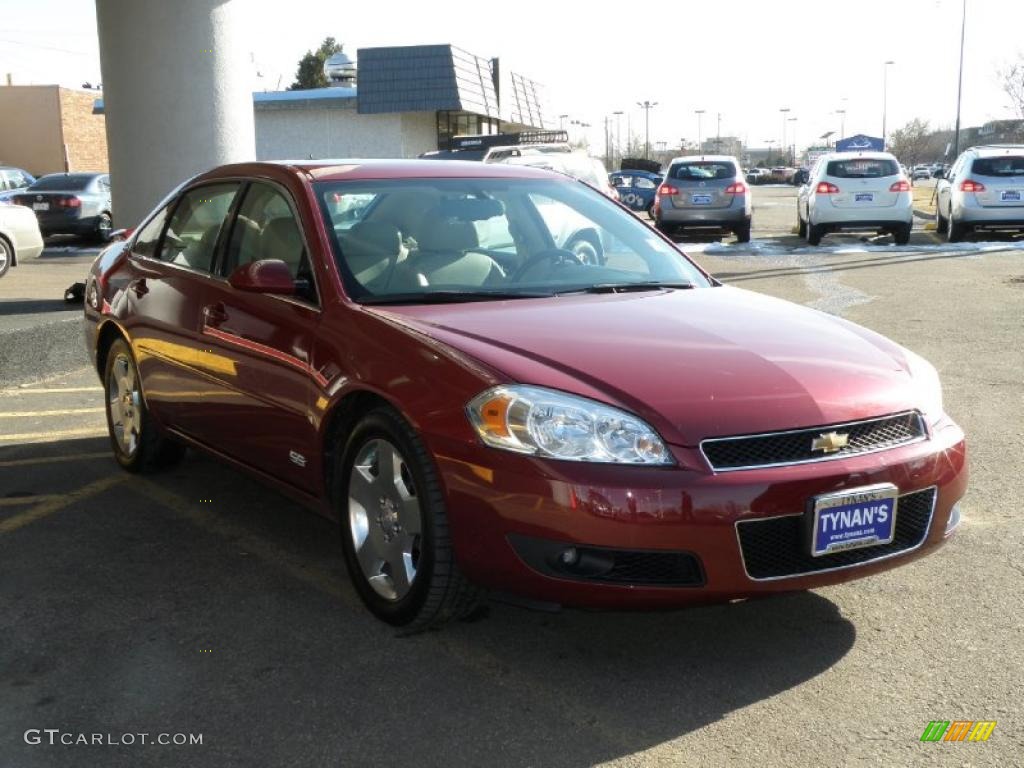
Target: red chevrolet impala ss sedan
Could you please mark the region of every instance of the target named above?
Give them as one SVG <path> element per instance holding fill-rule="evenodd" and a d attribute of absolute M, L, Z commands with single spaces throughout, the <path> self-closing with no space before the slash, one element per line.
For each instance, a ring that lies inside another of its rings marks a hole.
<path fill-rule="evenodd" d="M 326 161 L 227 165 L 192 179 L 170 195 L 126 240 L 113 244 L 94 262 L 86 288 L 85 341 L 104 385 L 111 442 L 116 459 L 129 471 L 148 471 L 173 461 L 190 445 L 250 471 L 340 522 L 342 549 L 355 587 L 372 613 L 393 624 L 419 630 L 469 613 L 489 590 L 554 604 L 615 608 L 660 608 L 821 587 L 902 565 L 939 547 L 957 525 L 968 476 L 963 433 L 944 412 L 937 372 L 924 359 L 875 333 L 828 314 L 717 283 L 654 230 L 602 194 L 570 178 L 527 167 L 431 161 Z"/>

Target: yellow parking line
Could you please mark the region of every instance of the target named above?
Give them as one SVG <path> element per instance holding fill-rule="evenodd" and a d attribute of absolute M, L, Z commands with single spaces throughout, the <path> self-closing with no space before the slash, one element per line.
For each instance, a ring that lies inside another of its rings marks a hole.
<path fill-rule="evenodd" d="M 0 418 L 44 417 L 55 416 L 75 415 L 104 412 L 104 407 L 98 407 L 79 408 L 56 410 L 34 411 L 8 411 L 0 412 Z"/>
<path fill-rule="evenodd" d="M 92 452 L 58 456 L 40 457 L 34 458 L 0 461 L 0 468 L 22 466 L 29 466 L 38 464 L 57 463 L 111 457 L 111 453 L 107 450 L 102 452 Z"/>
<path fill-rule="evenodd" d="M 14 506 L 38 503 L 44 501 L 48 501 L 57 498 L 62 498 L 61 496 L 51 494 L 49 495 L 34 495 L 4 498 L 0 498 L 0 507 L 7 506 Z"/>
<path fill-rule="evenodd" d="M 11 396 L 25 394 L 44 394 L 67 393 L 94 392 L 103 392 L 102 387 L 96 386 L 89 386 L 87 387 L 46 388 L 38 388 L 10 389 L 0 390 L 0 395 L 6 395 Z"/>
<path fill-rule="evenodd" d="M 39 504 L 31 509 L 0 521 L 0 535 L 13 531 L 57 512 L 75 503 L 91 497 L 103 492 L 126 479 L 126 474 L 115 474 L 95 481 L 74 491 L 53 498 Z"/>
<path fill-rule="evenodd" d="M 0 442 L 50 442 L 72 437 L 96 437 L 103 436 L 108 433 L 106 428 L 88 427 L 66 430 L 54 430 L 42 432 L 16 433 L 0 434 Z"/>

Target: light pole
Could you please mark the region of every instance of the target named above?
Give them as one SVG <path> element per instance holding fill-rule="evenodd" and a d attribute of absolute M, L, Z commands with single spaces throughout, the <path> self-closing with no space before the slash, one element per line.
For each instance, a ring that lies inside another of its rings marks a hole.
<path fill-rule="evenodd" d="M 769 139 L 764 141 L 768 146 L 768 152 L 767 163 L 770 167 L 772 165 L 771 161 L 772 157 L 771 153 L 772 149 L 772 144 L 776 143 L 774 139 Z"/>
<path fill-rule="evenodd" d="M 883 150 L 885 150 L 887 143 L 887 78 L 889 66 L 894 64 L 895 62 L 891 60 L 886 60 L 883 66 L 883 104 L 882 127 Z"/>
<path fill-rule="evenodd" d="M 564 130 L 565 126 L 565 120 L 570 116 L 567 114 L 562 114 L 558 116 L 560 121 L 560 130 Z"/>
<path fill-rule="evenodd" d="M 780 155 L 786 153 L 786 128 L 788 113 L 791 111 L 789 107 L 779 109 L 782 119 L 782 143 L 780 146 Z"/>
<path fill-rule="evenodd" d="M 794 123 L 792 135 L 792 152 L 790 162 L 792 166 L 796 166 L 796 146 L 797 142 L 796 133 L 796 126 L 795 124 L 798 119 L 797 117 L 790 117 L 787 122 L 792 122 Z"/>
<path fill-rule="evenodd" d="M 621 117 L 624 111 L 614 111 L 613 114 L 616 118 L 616 137 L 615 141 L 616 151 L 621 160 L 622 155 L 621 134 Z"/>
<path fill-rule="evenodd" d="M 703 152 L 702 143 L 702 116 L 706 111 L 703 109 L 694 110 L 694 111 L 698 119 L 698 129 L 697 133 L 698 137 L 697 146 L 698 155 Z"/>
<path fill-rule="evenodd" d="M 962 86 L 964 43 L 966 20 L 966 0 L 963 0 L 962 9 L 962 18 L 960 48 L 957 99 L 956 118 L 954 134 L 953 155 L 955 159 L 959 154 L 960 117 Z"/>
<path fill-rule="evenodd" d="M 637 102 L 637 106 L 641 107 L 645 112 L 645 159 L 649 159 L 650 144 L 649 139 L 649 113 L 651 109 L 655 107 L 658 103 L 645 100 L 644 102 Z"/>
<path fill-rule="evenodd" d="M 836 110 L 836 114 L 839 114 L 841 118 L 840 139 L 841 141 L 845 136 L 845 119 L 846 109 L 840 109 Z"/>
<path fill-rule="evenodd" d="M 721 154 L 721 114 L 719 111 L 717 114 L 716 141 L 716 152 Z"/>

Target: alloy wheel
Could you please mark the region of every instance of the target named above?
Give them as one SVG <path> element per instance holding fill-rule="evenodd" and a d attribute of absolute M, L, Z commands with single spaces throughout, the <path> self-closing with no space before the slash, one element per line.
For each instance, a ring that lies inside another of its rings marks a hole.
<path fill-rule="evenodd" d="M 132 457 L 138 449 L 142 426 L 141 397 L 137 373 L 133 361 L 124 353 L 117 355 L 109 371 L 107 383 L 107 394 L 111 425 L 114 437 L 121 452 L 127 457 Z"/>
<path fill-rule="evenodd" d="M 367 441 L 358 452 L 349 477 L 348 494 L 348 517 L 354 551 L 364 577 L 375 592 L 386 600 L 398 601 L 408 594 L 416 578 L 421 553 L 422 527 L 421 505 L 409 466 L 400 451 L 389 441 L 377 438 Z"/>

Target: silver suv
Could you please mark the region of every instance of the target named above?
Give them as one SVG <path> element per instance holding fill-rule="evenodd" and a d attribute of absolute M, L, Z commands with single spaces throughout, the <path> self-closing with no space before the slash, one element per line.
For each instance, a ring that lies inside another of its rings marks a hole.
<path fill-rule="evenodd" d="M 973 230 L 1024 230 L 1024 145 L 1005 144 L 971 147 L 962 153 L 945 176 L 937 183 L 937 228 L 951 242 L 960 241 Z"/>
<path fill-rule="evenodd" d="M 739 243 L 750 241 L 752 208 L 750 191 L 744 179 L 739 163 L 734 157 L 721 155 L 699 155 L 675 158 L 671 162 L 662 184 L 658 188 L 651 214 L 658 229 L 667 234 L 687 228 L 723 230 L 733 231 Z"/>

